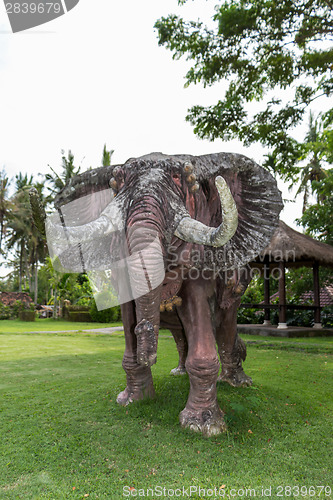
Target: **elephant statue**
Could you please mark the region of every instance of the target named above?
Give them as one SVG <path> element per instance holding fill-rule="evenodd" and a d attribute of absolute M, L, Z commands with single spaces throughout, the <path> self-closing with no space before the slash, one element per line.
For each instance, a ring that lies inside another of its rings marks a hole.
<path fill-rule="evenodd" d="M 253 381 L 243 372 L 242 363 L 246 355 L 245 343 L 237 335 L 236 316 L 241 297 L 251 279 L 250 263 L 267 246 L 278 224 L 278 218 L 282 207 L 281 194 L 272 175 L 247 157 L 229 152 L 199 156 L 152 153 L 116 166 L 104 167 L 88 171 L 73 178 L 57 196 L 55 218 L 46 219 L 47 240 L 55 261 L 61 262 L 62 268 L 74 272 L 105 272 L 111 268 L 111 282 L 119 295 L 125 335 L 125 349 L 122 365 L 126 373 L 127 386 L 116 398 L 120 405 L 155 396 L 151 368 L 156 361 L 158 333 L 161 327 L 169 328 L 175 338 L 179 354 L 179 365 L 172 373 L 188 373 L 191 387 L 186 405 L 180 416 L 181 426 L 200 432 L 207 437 L 226 431 L 226 426 L 217 399 L 217 380 L 228 382 L 231 386 L 250 385 Z M 36 194 L 31 192 L 31 202 L 37 227 L 45 231 L 45 217 L 40 211 Z M 220 360 L 222 368 L 219 378 Z"/>

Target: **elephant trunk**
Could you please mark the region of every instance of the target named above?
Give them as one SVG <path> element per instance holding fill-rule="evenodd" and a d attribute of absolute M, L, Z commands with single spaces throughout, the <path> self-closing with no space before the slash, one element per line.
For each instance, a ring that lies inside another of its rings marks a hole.
<path fill-rule="evenodd" d="M 136 314 L 137 324 L 135 330 L 137 338 L 137 362 L 144 366 L 150 366 L 156 362 L 157 343 L 160 320 L 161 289 L 164 277 L 164 263 L 161 242 L 164 238 L 163 228 L 165 228 L 165 217 L 157 201 L 150 197 L 134 204 L 130 211 L 127 221 L 127 232 L 128 246 L 130 253 L 130 262 L 129 271 L 131 286 L 135 296 Z"/>

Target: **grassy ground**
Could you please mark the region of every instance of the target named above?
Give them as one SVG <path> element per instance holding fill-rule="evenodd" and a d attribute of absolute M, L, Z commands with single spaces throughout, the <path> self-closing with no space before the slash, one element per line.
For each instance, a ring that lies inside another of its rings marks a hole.
<path fill-rule="evenodd" d="M 166 487 L 164 498 L 190 494 L 192 499 L 254 497 L 254 488 L 257 498 L 268 496 L 272 498 L 314 498 L 331 498 L 330 490 L 318 488 L 332 486 L 332 358 L 328 351 L 333 344 L 327 339 L 268 339 L 249 337 L 248 358 L 245 364 L 247 373 L 253 377 L 254 385 L 250 388 L 235 389 L 224 384 L 219 387 L 218 398 L 228 424 L 228 433 L 208 440 L 179 427 L 178 415 L 185 405 L 189 388 L 188 377 L 171 377 L 168 372 L 176 365 L 177 355 L 174 341 L 163 331 L 159 342 L 158 363 L 153 368 L 157 398 L 123 408 L 116 405 L 116 396 L 125 386 L 125 376 L 120 364 L 125 343 L 122 334 L 92 336 L 88 334 L 0 334 L 0 499 L 118 499 L 136 496 L 158 500 Z M 217 494 L 212 496 L 207 489 L 216 487 Z"/>
<path fill-rule="evenodd" d="M 73 330 L 80 331 L 88 329 L 92 329 L 105 328 L 110 326 L 111 324 L 86 322 L 73 322 L 60 319 L 55 320 L 51 318 L 42 319 L 38 318 L 33 322 L 27 322 L 18 320 L 0 320 L 0 333 L 24 333 L 33 332 L 50 331 L 52 332 Z M 121 321 L 111 325 L 112 326 L 121 325 Z"/>

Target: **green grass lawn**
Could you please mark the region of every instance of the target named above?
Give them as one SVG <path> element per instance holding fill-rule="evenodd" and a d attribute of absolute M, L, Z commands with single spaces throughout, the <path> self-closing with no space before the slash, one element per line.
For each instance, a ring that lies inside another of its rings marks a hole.
<path fill-rule="evenodd" d="M 246 371 L 254 380 L 253 387 L 237 389 L 224 384 L 219 386 L 218 399 L 226 415 L 229 430 L 226 434 L 208 439 L 180 428 L 178 416 L 186 403 L 189 387 L 188 377 L 170 377 L 170 369 L 176 366 L 177 356 L 175 344 L 167 332 L 162 332 L 159 344 L 158 361 L 153 370 L 157 398 L 124 408 L 117 405 L 115 396 L 125 387 L 125 375 L 121 366 L 124 343 L 123 334 L 105 335 L 73 334 L 26 334 L 12 333 L 0 335 L 0 499 L 120 499 L 134 496 L 153 499 L 170 498 L 185 489 L 192 499 L 223 498 L 254 498 L 254 492 L 244 490 L 255 489 L 257 498 L 262 497 L 262 488 L 270 498 L 315 498 L 333 498 L 328 490 L 318 488 L 332 486 L 332 357 L 328 350 L 332 343 L 327 339 L 286 339 L 245 337 L 252 342 L 248 347 L 248 358 L 245 364 Z M 217 497 L 206 489 L 217 487 Z M 310 350 L 316 344 L 316 353 Z"/>
<path fill-rule="evenodd" d="M 80 331 L 88 329 L 92 329 L 105 328 L 111 326 L 121 325 L 121 322 L 113 323 L 112 325 L 103 323 L 85 322 L 75 322 L 59 319 L 55 320 L 52 318 L 47 318 L 43 319 L 37 318 L 36 321 L 31 322 L 21 321 L 19 319 L 13 320 L 0 320 L 0 333 L 20 333 L 37 332 L 48 331 L 52 332 L 63 331 L 69 331 L 71 330 Z"/>

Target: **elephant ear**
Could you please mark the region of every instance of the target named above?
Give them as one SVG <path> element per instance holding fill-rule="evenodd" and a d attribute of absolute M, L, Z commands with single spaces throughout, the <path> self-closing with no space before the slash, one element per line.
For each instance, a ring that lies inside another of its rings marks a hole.
<path fill-rule="evenodd" d="M 218 261 L 221 269 L 225 270 L 239 268 L 254 260 L 264 249 L 268 245 L 279 222 L 279 214 L 283 207 L 282 198 L 275 179 L 269 172 L 250 159 L 242 155 L 227 153 L 220 153 L 198 157 L 196 163 L 196 171 L 202 184 L 208 181 L 212 204 L 209 203 L 213 225 L 218 225 L 221 221 L 221 212 L 215 183 L 215 179 L 219 174 L 226 180 L 236 203 L 238 211 L 238 226 L 234 235 L 225 246 L 220 249 L 216 250 L 216 255 L 222 255 Z"/>
<path fill-rule="evenodd" d="M 112 200 L 114 196 L 113 190 L 110 188 L 109 183 L 112 177 L 112 173 L 115 166 L 104 166 L 84 172 L 71 178 L 64 188 L 56 195 L 54 202 L 55 208 L 59 210 L 67 204 L 75 202 L 76 211 L 80 213 L 80 224 L 84 224 L 96 219 L 104 209 Z"/>
<path fill-rule="evenodd" d="M 63 227 L 84 225 L 97 219 L 106 207 L 110 204 L 114 197 L 114 193 L 109 184 L 115 166 L 105 166 L 87 171 L 71 178 L 64 188 L 56 196 L 54 202 L 56 212 L 49 217 L 53 223 L 62 225 Z M 108 269 L 110 265 L 110 254 L 111 236 L 107 235 L 92 241 L 84 241 L 79 244 L 73 244 L 67 245 L 62 242 L 58 243 L 55 239 L 48 239 L 49 250 L 56 269 L 62 272 L 86 272 L 92 269 Z"/>

